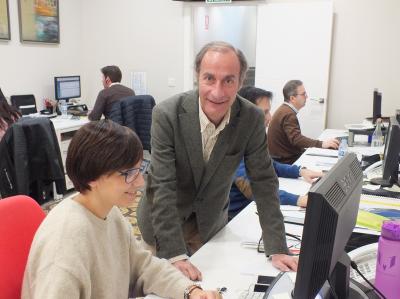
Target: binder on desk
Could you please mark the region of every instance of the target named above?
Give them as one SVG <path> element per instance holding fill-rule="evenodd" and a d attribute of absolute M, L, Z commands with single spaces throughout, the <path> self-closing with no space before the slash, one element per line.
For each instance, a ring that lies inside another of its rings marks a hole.
<path fill-rule="evenodd" d="M 396 198 L 391 198 L 383 197 L 372 195 L 368 195 L 362 194 L 360 201 L 360 206 L 356 225 L 360 227 L 371 229 L 377 231 L 381 231 L 382 222 L 386 220 L 391 220 L 400 219 L 400 201 Z"/>

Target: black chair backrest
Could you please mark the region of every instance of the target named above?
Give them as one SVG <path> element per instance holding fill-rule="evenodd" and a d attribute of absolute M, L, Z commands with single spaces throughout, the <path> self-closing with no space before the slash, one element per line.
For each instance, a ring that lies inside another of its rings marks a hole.
<path fill-rule="evenodd" d="M 140 95 L 134 96 L 126 97 L 117 102 L 113 105 L 112 110 L 110 114 L 110 119 L 124 126 L 126 126 L 134 130 L 140 139 L 143 145 L 144 150 L 151 150 L 150 140 L 151 138 L 150 129 L 151 131 L 152 114 L 152 110 L 155 105 L 155 101 L 153 97 L 149 95 Z"/>
<path fill-rule="evenodd" d="M 23 115 L 27 115 L 33 113 L 37 113 L 36 101 L 34 96 L 33 94 L 29 94 L 27 95 L 11 95 L 10 99 L 12 106 L 16 107 L 21 113 Z"/>

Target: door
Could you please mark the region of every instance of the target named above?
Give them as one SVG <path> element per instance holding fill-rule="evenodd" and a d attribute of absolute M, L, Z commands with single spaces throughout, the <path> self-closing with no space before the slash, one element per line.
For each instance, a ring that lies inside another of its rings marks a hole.
<path fill-rule="evenodd" d="M 333 14 L 333 5 L 331 1 L 322 1 L 306 3 L 274 3 L 258 6 L 257 28 L 256 65 L 255 85 L 273 92 L 274 96 L 272 103 L 272 112 L 283 103 L 282 89 L 287 80 L 298 79 L 303 82 L 309 97 L 305 107 L 300 112 L 298 116 L 303 135 L 316 139 L 326 127 L 327 100 L 328 88 Z"/>

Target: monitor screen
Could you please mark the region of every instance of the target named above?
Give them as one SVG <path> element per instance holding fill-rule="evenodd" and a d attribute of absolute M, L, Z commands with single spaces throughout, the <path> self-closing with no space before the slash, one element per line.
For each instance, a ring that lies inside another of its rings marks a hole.
<path fill-rule="evenodd" d="M 333 271 L 338 261 L 345 253 L 344 249 L 351 235 L 356 223 L 362 186 L 362 170 L 355 154 L 350 153 L 338 161 L 336 165 L 319 181 L 310 189 L 308 204 L 306 211 L 297 276 L 293 293 L 293 298 L 298 299 L 315 298 L 318 293 L 324 284 L 329 278 Z"/>
<path fill-rule="evenodd" d="M 399 184 L 398 175 L 399 164 L 400 144 L 400 125 L 395 117 L 390 117 L 390 123 L 386 138 L 383 163 L 382 170 L 382 178 L 374 178 L 369 181 L 373 184 L 380 185 L 385 187 L 392 186 L 394 183 Z"/>
<path fill-rule="evenodd" d="M 81 91 L 80 76 L 64 76 L 60 77 L 54 77 L 55 93 L 55 98 L 58 100 L 64 100 L 68 101 L 71 98 L 79 98 L 81 95 Z"/>
<path fill-rule="evenodd" d="M 382 97 L 382 93 L 375 89 L 373 93 L 373 123 L 375 124 L 377 118 L 381 118 L 382 117 L 381 113 Z"/>

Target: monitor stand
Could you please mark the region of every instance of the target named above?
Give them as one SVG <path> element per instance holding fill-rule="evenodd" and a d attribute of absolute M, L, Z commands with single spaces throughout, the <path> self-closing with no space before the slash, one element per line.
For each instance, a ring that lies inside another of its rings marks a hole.
<path fill-rule="evenodd" d="M 383 187 L 391 187 L 393 186 L 393 182 L 389 179 L 390 180 L 386 180 L 382 178 L 372 178 L 371 180 L 370 178 L 370 183 L 374 185 L 381 185 Z"/>

